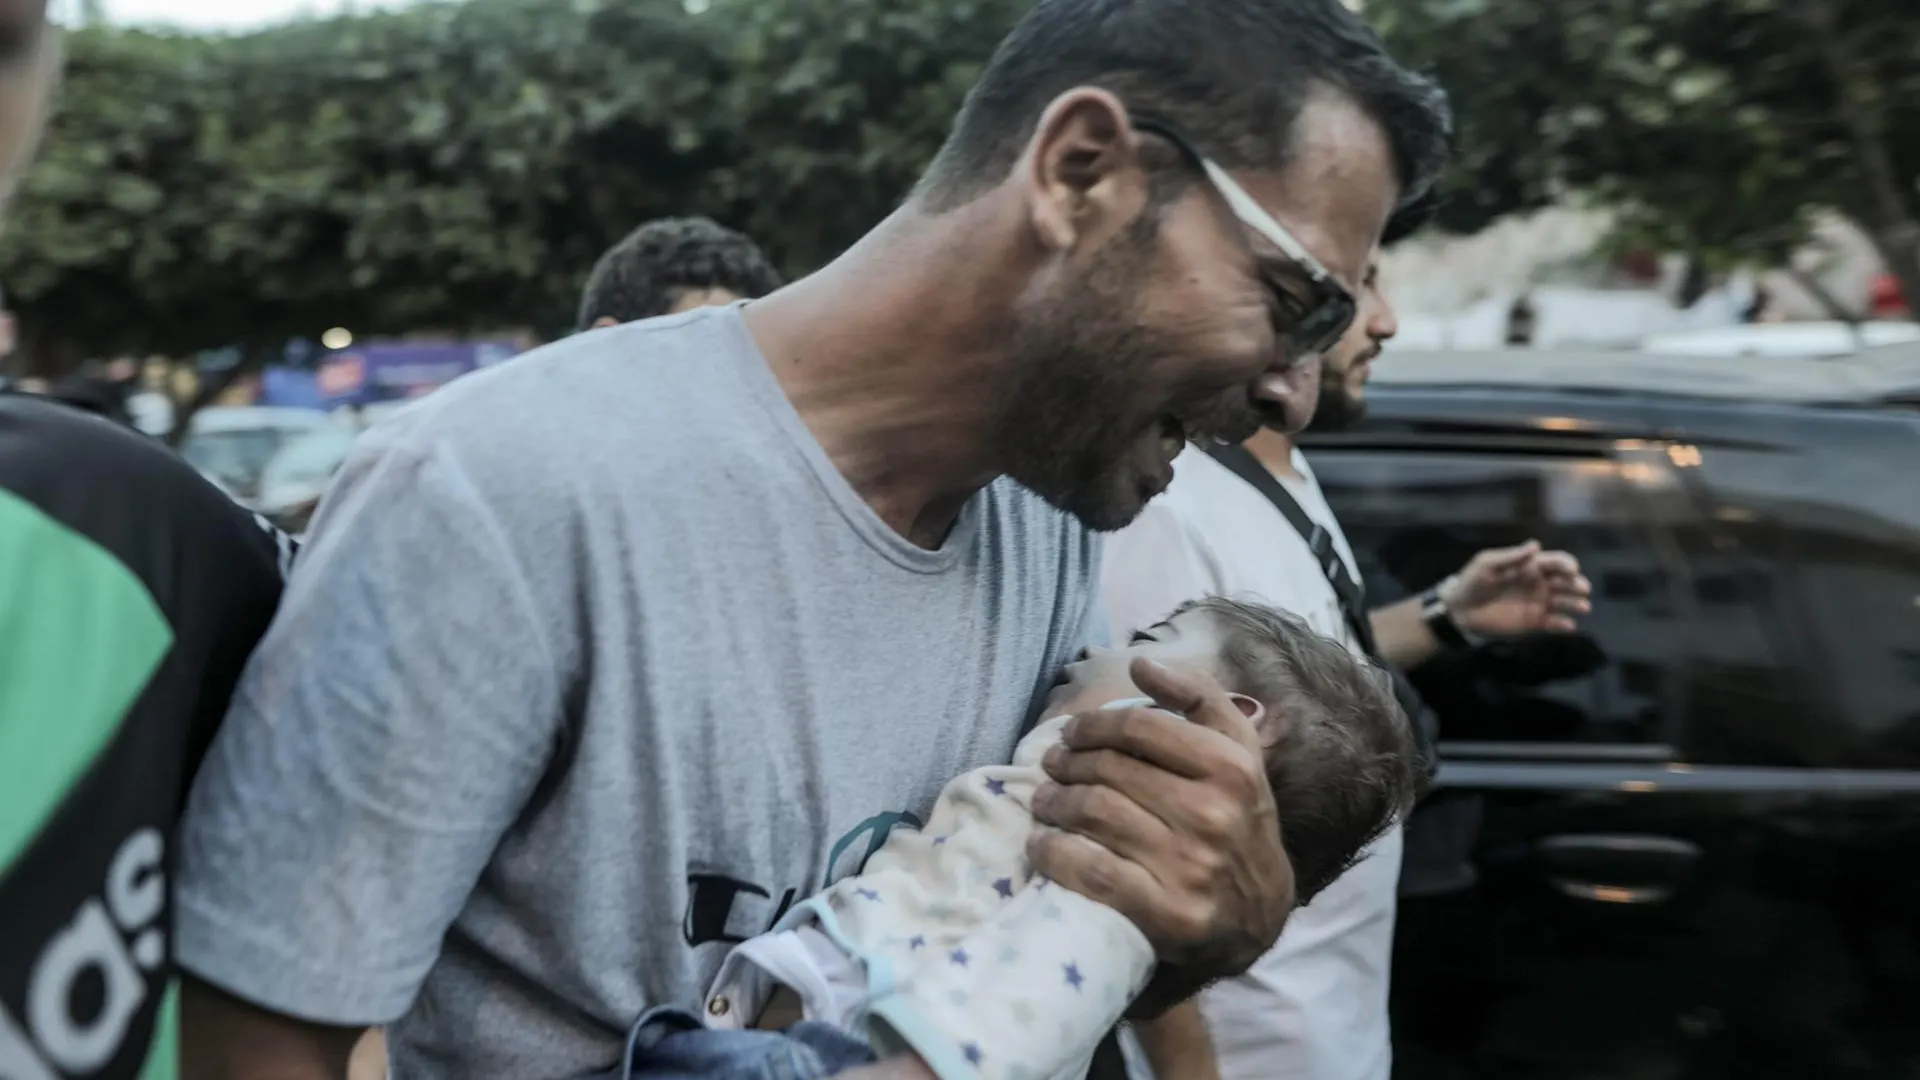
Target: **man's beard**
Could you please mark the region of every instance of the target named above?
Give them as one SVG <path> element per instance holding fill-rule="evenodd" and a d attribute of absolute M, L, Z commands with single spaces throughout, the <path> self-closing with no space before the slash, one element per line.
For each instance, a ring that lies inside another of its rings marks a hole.
<path fill-rule="evenodd" d="M 1352 363 L 1337 374 L 1323 364 L 1318 404 L 1305 429 L 1309 433 L 1329 433 L 1347 430 L 1358 424 L 1366 416 L 1367 406 L 1364 398 L 1354 393 L 1349 384 L 1353 368 Z"/>
<path fill-rule="evenodd" d="M 1158 224 L 1149 213 L 1100 251 L 1087 273 L 1065 280 L 1055 294 L 1028 307 L 1013 326 L 1008 347 L 1010 373 L 1002 392 L 996 438 L 1008 475 L 1093 530 L 1119 529 L 1136 517 L 1146 501 L 1133 468 L 1145 430 L 1165 403 L 1152 399 L 1156 365 L 1176 353 L 1162 335 L 1131 320 L 1150 274 Z"/>

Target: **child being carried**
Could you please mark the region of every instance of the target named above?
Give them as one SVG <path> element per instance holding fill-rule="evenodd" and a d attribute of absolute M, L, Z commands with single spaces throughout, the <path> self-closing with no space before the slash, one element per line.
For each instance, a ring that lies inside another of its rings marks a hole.
<path fill-rule="evenodd" d="M 1202 670 L 1219 680 L 1258 730 L 1301 905 L 1336 879 L 1413 801 L 1423 781 L 1416 741 L 1384 672 L 1285 613 L 1255 604 L 1212 598 L 1189 604 L 1119 649 L 1095 650 L 1065 669 L 1039 723 L 1017 746 L 1012 764 L 975 769 L 946 785 L 924 830 L 896 829 L 860 871 L 796 906 L 775 930 L 742 943 L 728 956 L 709 994 L 704 1020 L 670 1008 L 651 1011 L 634 1029 L 622 1075 L 647 1080 L 829 1076 L 846 1067 L 911 1050 L 943 1080 L 1043 1080 L 1083 1076 L 1097 1044 L 1145 986 L 1155 967 L 1154 951 L 1139 930 L 1113 910 L 1035 875 L 1026 856 L 1033 792 L 1047 780 L 1041 762 L 1072 715 L 1146 704 L 1128 670 L 1142 656 L 1174 669 Z"/>

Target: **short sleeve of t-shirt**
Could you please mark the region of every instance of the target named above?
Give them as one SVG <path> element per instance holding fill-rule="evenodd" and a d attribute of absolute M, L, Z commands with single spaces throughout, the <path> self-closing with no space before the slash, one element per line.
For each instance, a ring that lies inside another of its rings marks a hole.
<path fill-rule="evenodd" d="M 558 738 L 565 673 L 492 501 L 457 459 L 436 442 L 398 438 L 385 426 L 365 435 L 336 478 L 282 609 L 259 651 L 198 783 L 182 833 L 180 955 L 187 971 L 261 1005 L 317 1022 L 351 1025 L 390 1022 L 407 1008 L 495 846 L 547 766 Z M 297 918 L 305 932 L 297 936 L 282 923 Z"/>

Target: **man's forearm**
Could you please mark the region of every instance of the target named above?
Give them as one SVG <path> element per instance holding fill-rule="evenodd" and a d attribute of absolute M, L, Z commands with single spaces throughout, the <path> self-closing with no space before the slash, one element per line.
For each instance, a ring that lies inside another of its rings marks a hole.
<path fill-rule="evenodd" d="M 1134 1030 L 1156 1080 L 1218 1080 L 1219 1072 L 1208 1030 L 1196 1000 L 1190 1000 L 1173 1008 L 1155 1020 L 1134 1024 Z"/>
<path fill-rule="evenodd" d="M 1430 659 L 1442 651 L 1442 645 L 1428 628 L 1423 618 L 1420 600 L 1417 596 L 1371 611 L 1370 621 L 1382 658 L 1403 671 L 1410 670 Z"/>
<path fill-rule="evenodd" d="M 349 1063 L 363 1030 L 310 1024 L 262 1010 L 189 977 L 182 977 L 181 1012 L 181 1075 L 196 1080 L 348 1080 Z"/>

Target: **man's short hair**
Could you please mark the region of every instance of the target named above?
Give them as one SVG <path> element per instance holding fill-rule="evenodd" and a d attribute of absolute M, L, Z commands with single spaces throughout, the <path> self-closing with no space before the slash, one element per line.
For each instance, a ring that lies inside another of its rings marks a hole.
<path fill-rule="evenodd" d="M 720 288 L 751 300 L 780 288 L 781 278 L 758 246 L 745 236 L 703 217 L 659 219 L 642 225 L 602 255 L 593 268 L 585 288 L 577 320 L 579 329 L 586 330 L 605 317 L 622 323 L 667 314 L 685 292 Z"/>
<path fill-rule="evenodd" d="M 1410 810 L 1426 784 L 1418 740 L 1395 695 L 1388 672 L 1331 638 L 1317 633 L 1297 616 L 1268 606 L 1215 596 L 1184 605 L 1180 611 L 1199 610 L 1214 616 L 1224 632 L 1227 688 L 1248 695 L 1285 719 L 1284 736 L 1268 757 L 1268 772 L 1283 835 L 1295 873 L 1298 904 L 1307 903 L 1353 865 L 1364 849 Z"/>
<path fill-rule="evenodd" d="M 1129 110 L 1173 127 L 1224 169 L 1278 170 L 1290 160 L 1293 122 L 1314 94 L 1328 88 L 1348 95 L 1380 123 L 1388 138 L 1405 202 L 1415 200 L 1431 185 L 1445 159 L 1452 118 L 1444 94 L 1435 83 L 1396 64 L 1373 31 L 1339 0 L 1039 0 L 1006 38 L 965 100 L 953 130 L 921 185 L 919 196 L 935 213 L 965 203 L 1004 181 L 1052 99 L 1077 86 L 1096 86 L 1115 94 Z"/>

